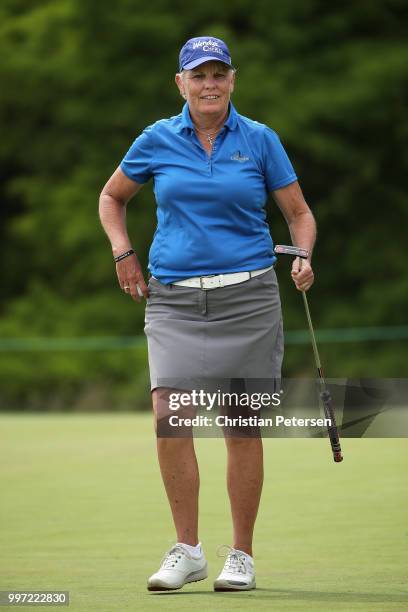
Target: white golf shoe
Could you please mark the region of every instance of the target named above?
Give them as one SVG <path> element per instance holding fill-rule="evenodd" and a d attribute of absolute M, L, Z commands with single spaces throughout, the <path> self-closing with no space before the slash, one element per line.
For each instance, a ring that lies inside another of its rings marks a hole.
<path fill-rule="evenodd" d="M 148 579 L 147 587 L 149 591 L 156 591 L 175 590 L 179 589 L 187 583 L 203 580 L 208 577 L 208 572 L 207 563 L 203 551 L 199 557 L 193 557 L 183 545 L 178 543 L 171 548 L 166 554 L 163 559 L 159 570 Z"/>
<path fill-rule="evenodd" d="M 256 588 L 254 564 L 252 558 L 244 552 L 231 548 L 226 559 L 223 570 L 214 583 L 214 591 L 220 591 L 251 590 Z"/>

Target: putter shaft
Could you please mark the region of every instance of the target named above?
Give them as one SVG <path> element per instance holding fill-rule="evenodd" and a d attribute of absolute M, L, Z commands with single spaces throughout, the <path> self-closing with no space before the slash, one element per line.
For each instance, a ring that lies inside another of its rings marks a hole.
<path fill-rule="evenodd" d="M 343 459 L 339 437 L 333 408 L 331 395 L 326 386 L 313 326 L 307 297 L 305 291 L 301 291 L 307 319 L 312 345 L 320 386 L 320 396 L 323 406 L 325 417 L 329 419 L 331 424 L 328 427 L 328 433 L 331 445 L 334 462 L 341 462 Z M 307 250 L 292 246 L 280 245 L 276 245 L 275 249 L 275 253 L 280 254 L 288 254 L 299 258 L 299 272 L 302 267 L 302 260 L 307 258 L 309 254 Z"/>

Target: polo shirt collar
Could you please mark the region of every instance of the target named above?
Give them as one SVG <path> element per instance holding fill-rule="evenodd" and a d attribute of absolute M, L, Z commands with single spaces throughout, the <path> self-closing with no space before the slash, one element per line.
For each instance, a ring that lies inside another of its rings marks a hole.
<path fill-rule="evenodd" d="M 228 118 L 224 125 L 230 130 L 234 130 L 236 127 L 238 122 L 237 119 L 237 112 L 231 101 L 230 102 L 230 110 Z"/>
<path fill-rule="evenodd" d="M 192 130 L 194 129 L 194 126 L 190 115 L 188 103 L 186 102 L 183 107 L 181 115 L 180 131 L 183 129 L 188 128 Z"/>
<path fill-rule="evenodd" d="M 188 129 L 194 130 L 194 125 L 191 119 L 188 103 L 186 102 L 183 107 L 181 115 L 181 120 L 180 125 L 178 131 L 180 131 L 187 128 Z M 234 130 L 237 125 L 237 111 L 230 100 L 229 107 L 230 109 L 229 114 L 224 126 L 230 130 Z"/>

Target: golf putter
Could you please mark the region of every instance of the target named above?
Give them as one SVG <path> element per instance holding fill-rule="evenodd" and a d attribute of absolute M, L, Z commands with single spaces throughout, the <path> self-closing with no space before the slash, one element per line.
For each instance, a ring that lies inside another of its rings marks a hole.
<path fill-rule="evenodd" d="M 343 459 L 332 402 L 331 394 L 327 389 L 321 364 L 314 331 L 311 318 L 306 292 L 301 291 L 305 308 L 311 339 L 320 386 L 320 396 L 323 406 L 325 417 L 329 419 L 331 424 L 328 427 L 328 433 L 331 445 L 334 462 L 341 462 Z M 300 258 L 299 272 L 301 268 L 302 259 L 307 259 L 310 253 L 305 249 L 292 246 L 280 245 L 276 245 L 274 250 L 277 255 L 284 254 Z"/>

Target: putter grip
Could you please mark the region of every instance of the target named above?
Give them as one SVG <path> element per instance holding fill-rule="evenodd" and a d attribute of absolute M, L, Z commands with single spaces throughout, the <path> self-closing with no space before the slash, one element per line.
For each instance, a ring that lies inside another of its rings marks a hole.
<path fill-rule="evenodd" d="M 341 448 L 334 412 L 332 406 L 332 401 L 331 396 L 328 390 L 325 390 L 320 393 L 324 409 L 325 417 L 330 419 L 331 425 L 328 426 L 328 432 L 334 459 L 335 462 L 340 462 L 344 459 L 341 452 Z"/>

